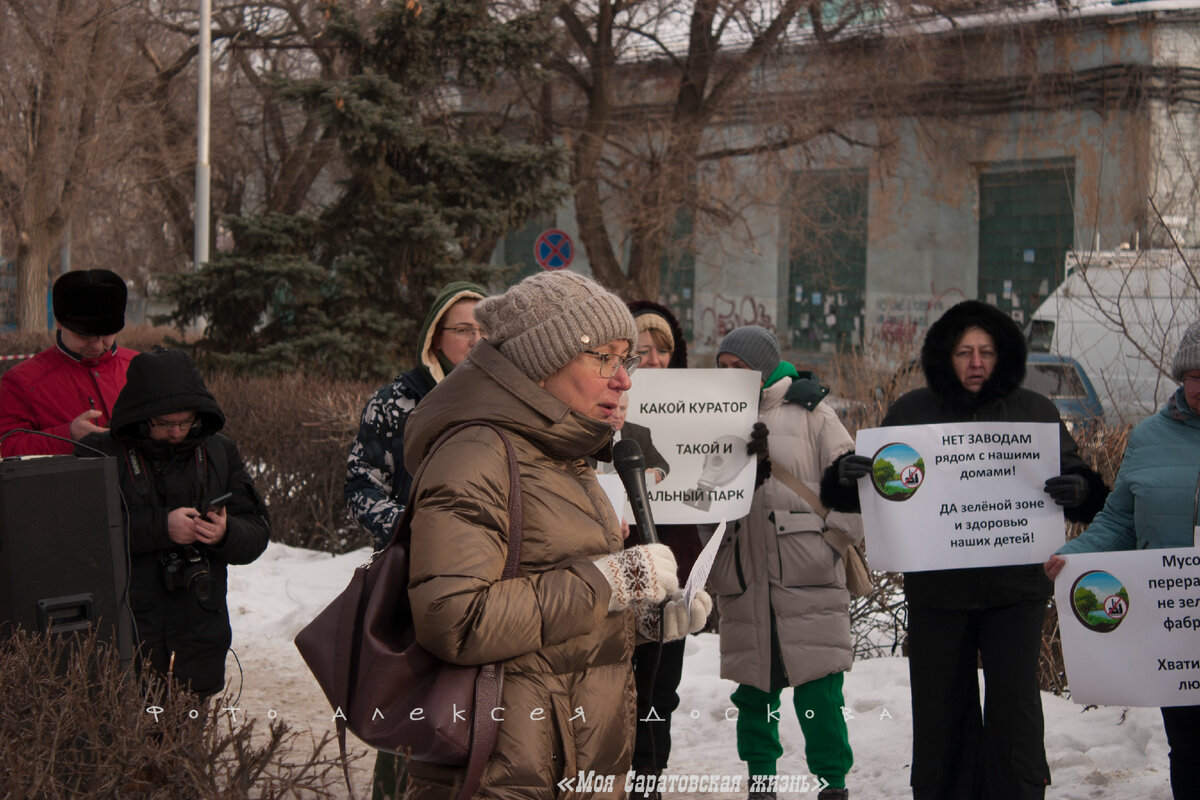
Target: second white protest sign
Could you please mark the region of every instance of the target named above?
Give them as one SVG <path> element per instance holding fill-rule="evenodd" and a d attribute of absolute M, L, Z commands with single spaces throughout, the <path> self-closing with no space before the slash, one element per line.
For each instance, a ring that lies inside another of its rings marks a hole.
<path fill-rule="evenodd" d="M 887 571 L 916 571 L 1040 563 L 1064 543 L 1063 513 L 1042 489 L 1046 479 L 1059 474 L 1059 426 L 1046 423 L 958 423 L 865 429 L 857 432 L 856 452 L 873 460 L 873 474 L 858 481 L 869 560 L 872 568 Z"/>

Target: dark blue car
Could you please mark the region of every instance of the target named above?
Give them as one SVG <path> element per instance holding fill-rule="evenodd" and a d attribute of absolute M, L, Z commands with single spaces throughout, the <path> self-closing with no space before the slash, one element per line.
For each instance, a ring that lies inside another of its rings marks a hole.
<path fill-rule="evenodd" d="M 1097 393 L 1081 364 L 1075 359 L 1068 356 L 1045 353 L 1029 353 L 1027 360 L 1026 375 L 1023 386 L 1046 396 L 1054 402 L 1068 428 L 1073 434 L 1104 422 L 1103 408 Z"/>

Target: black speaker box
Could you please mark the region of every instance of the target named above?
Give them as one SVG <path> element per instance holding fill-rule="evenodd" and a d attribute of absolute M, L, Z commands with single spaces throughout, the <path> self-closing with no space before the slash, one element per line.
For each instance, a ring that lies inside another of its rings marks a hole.
<path fill-rule="evenodd" d="M 133 637 L 127 602 L 127 556 L 115 458 L 80 459 L 69 455 L 0 460 L 0 631 L 12 624 L 37 632 L 84 632 L 94 628 L 99 640 L 117 643 L 122 661 L 129 662 L 133 652 Z"/>

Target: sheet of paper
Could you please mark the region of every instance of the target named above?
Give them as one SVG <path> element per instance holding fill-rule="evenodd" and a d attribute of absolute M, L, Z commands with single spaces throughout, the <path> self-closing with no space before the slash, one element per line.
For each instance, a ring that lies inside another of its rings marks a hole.
<path fill-rule="evenodd" d="M 722 519 L 706 545 L 698 556 L 688 577 L 683 591 L 683 595 L 687 608 L 691 608 L 691 602 L 696 593 L 704 588 L 712 567 L 726 527 L 726 521 Z"/>
<path fill-rule="evenodd" d="M 625 519 L 624 509 L 626 504 L 626 493 L 619 476 L 614 473 L 609 474 L 597 474 L 597 480 L 619 518 Z"/>

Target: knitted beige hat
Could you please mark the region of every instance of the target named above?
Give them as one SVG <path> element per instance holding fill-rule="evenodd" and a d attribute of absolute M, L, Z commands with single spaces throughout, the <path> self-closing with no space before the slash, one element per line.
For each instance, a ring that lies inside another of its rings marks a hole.
<path fill-rule="evenodd" d="M 1183 372 L 1200 369 L 1200 322 L 1195 322 L 1188 327 L 1183 335 L 1172 365 L 1172 376 L 1178 382 L 1182 382 Z"/>
<path fill-rule="evenodd" d="M 665 337 L 665 341 L 668 343 L 667 350 L 674 351 L 675 346 L 674 337 L 669 323 L 664 317 L 652 310 L 648 309 L 639 312 L 634 317 L 638 332 L 655 330 Z"/>
<path fill-rule="evenodd" d="M 564 270 L 543 272 L 532 275 L 500 295 L 484 299 L 475 307 L 475 317 L 487 334 L 489 342 L 533 380 L 539 381 L 557 371 L 585 350 L 593 350 L 614 340 L 628 340 L 631 350 L 636 345 L 637 329 L 629 310 L 621 299 L 585 276 Z"/>

